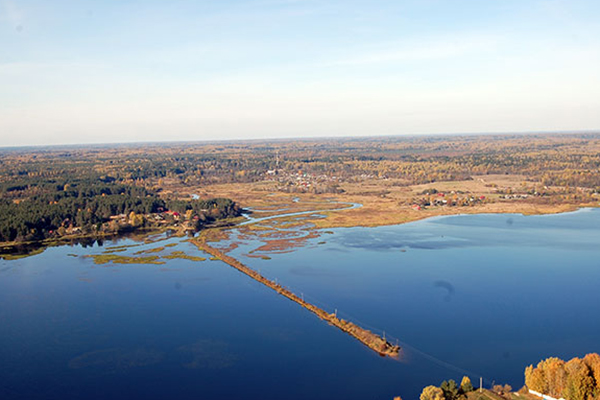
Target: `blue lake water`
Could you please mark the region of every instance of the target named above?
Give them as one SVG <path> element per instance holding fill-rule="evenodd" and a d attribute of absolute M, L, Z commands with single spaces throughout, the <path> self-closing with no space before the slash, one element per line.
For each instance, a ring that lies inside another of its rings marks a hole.
<path fill-rule="evenodd" d="M 390 341 L 399 340 L 405 351 L 400 361 L 378 356 L 351 337 L 319 320 L 312 314 L 219 261 L 170 260 L 164 265 L 97 265 L 84 255 L 101 254 L 106 246 L 135 244 L 130 238 L 91 247 L 65 246 L 47 249 L 44 253 L 17 261 L 0 261 L 0 399 L 131 399 L 227 399 L 250 398 L 273 399 L 390 399 L 395 395 L 415 400 L 423 387 L 469 373 L 474 383 L 483 375 L 487 386 L 494 382 L 522 386 L 524 366 L 549 356 L 569 358 L 600 350 L 600 210 L 588 209 L 572 213 L 544 216 L 498 215 L 451 216 L 390 227 L 334 229 L 293 252 L 271 255 L 271 261 L 243 256 L 257 243 L 247 243 L 229 253 L 320 306 L 370 328 L 384 330 Z M 130 248 L 119 256 L 176 242 L 177 246 L 165 251 L 182 250 L 191 255 L 203 255 L 192 245 L 177 238 Z"/>

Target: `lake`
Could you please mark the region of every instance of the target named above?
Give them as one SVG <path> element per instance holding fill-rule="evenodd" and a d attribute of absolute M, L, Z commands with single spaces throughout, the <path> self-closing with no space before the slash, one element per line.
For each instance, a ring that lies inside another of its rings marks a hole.
<path fill-rule="evenodd" d="M 400 394 L 405 400 L 416 399 L 424 386 L 469 374 L 474 384 L 509 383 L 516 389 L 523 384 L 524 367 L 550 356 L 570 358 L 600 351 L 600 209 L 586 209 L 571 213 L 545 216 L 481 215 L 440 217 L 402 225 L 373 228 L 339 228 L 307 240 L 301 248 L 269 253 L 270 260 L 254 256 L 250 251 L 260 245 L 258 238 L 232 238 L 239 246 L 228 253 L 321 307 L 380 333 L 404 346 L 401 360 L 382 358 L 346 334 L 324 323 L 311 313 L 219 261 L 162 260 L 165 264 L 98 264 L 84 256 L 101 254 L 110 246 L 125 246 L 114 253 L 125 256 L 171 244 L 157 255 L 180 251 L 192 256 L 205 255 L 182 238 L 166 238 L 155 244 L 122 239 L 86 247 L 76 245 L 50 248 L 40 254 L 15 261 L 0 260 L 0 394 L 1 399 L 165 399 L 281 399 L 389 399 Z"/>

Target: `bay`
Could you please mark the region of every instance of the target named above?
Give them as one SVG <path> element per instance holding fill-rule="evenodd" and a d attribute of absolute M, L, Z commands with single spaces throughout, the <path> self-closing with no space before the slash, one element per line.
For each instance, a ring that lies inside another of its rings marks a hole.
<path fill-rule="evenodd" d="M 525 366 L 550 356 L 569 358 L 600 350 L 600 209 L 587 209 L 572 213 L 543 216 L 502 215 L 471 215 L 435 218 L 397 226 L 334 229 L 292 251 L 269 254 L 269 260 L 246 255 L 260 243 L 245 241 L 229 254 L 323 308 L 396 340 L 404 347 L 400 361 L 380 357 L 349 336 L 317 319 L 314 315 L 218 261 L 164 260 L 166 264 L 96 265 L 87 255 L 101 254 L 108 246 L 136 245 L 130 238 L 88 247 L 68 246 L 50 248 L 38 255 L 14 261 L 0 260 L 0 398 L 10 399 L 132 398 L 225 399 L 233 398 L 290 399 L 390 399 L 396 395 L 415 400 L 424 386 L 469 375 L 475 384 L 482 375 L 486 384 L 509 383 L 516 389 L 522 385 Z M 173 243 L 164 253 L 183 250 L 187 255 L 203 256 L 193 245 L 179 238 L 169 238 L 154 244 L 138 245 L 117 254 L 124 256 Z"/>

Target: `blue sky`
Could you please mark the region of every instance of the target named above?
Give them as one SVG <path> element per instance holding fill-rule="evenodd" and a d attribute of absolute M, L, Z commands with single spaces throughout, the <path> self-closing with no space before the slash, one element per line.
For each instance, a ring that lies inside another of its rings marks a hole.
<path fill-rule="evenodd" d="M 39 144 L 90 143 L 172 140 L 248 139 L 277 137 L 399 135 L 407 134 L 589 130 L 600 128 L 600 2 L 593 0 L 469 0 L 373 1 L 352 0 L 84 1 L 0 0 L 0 146 Z"/>

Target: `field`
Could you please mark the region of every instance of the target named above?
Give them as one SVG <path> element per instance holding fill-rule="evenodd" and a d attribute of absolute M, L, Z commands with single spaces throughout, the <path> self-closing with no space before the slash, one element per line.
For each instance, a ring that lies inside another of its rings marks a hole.
<path fill-rule="evenodd" d="M 457 136 L 291 140 L 199 143 L 180 143 L 8 149 L 0 150 L 0 246 L 14 255 L 18 246 L 27 243 L 50 245 L 71 240 L 107 237 L 133 232 L 150 232 L 169 229 L 184 234 L 213 227 L 231 226 L 244 221 L 240 212 L 251 212 L 254 219 L 282 215 L 282 221 L 306 228 L 325 228 L 398 224 L 441 215 L 485 213 L 547 214 L 574 210 L 580 207 L 597 207 L 600 201 L 600 134 L 563 135 Z M 300 219 L 286 216 L 298 212 L 309 213 Z"/>
<path fill-rule="evenodd" d="M 575 210 L 580 207 L 596 207 L 599 203 L 599 198 L 592 198 L 588 200 L 557 203 L 544 203 L 531 198 L 503 200 L 493 186 L 509 188 L 514 192 L 518 192 L 524 180 L 520 175 L 489 175 L 487 176 L 476 176 L 471 180 L 444 182 L 405 186 L 394 185 L 394 180 L 373 180 L 360 183 L 343 183 L 339 185 L 345 192 L 341 194 L 278 193 L 270 182 L 214 185 L 201 191 L 202 195 L 209 197 L 219 194 L 232 199 L 246 208 L 267 211 L 253 212 L 257 218 L 274 215 L 316 210 L 328 218 L 310 218 L 306 221 L 318 228 L 389 225 L 409 222 L 441 215 L 488 213 L 520 213 L 528 215 L 557 213 Z M 464 192 L 471 197 L 478 198 L 485 195 L 486 200 L 473 205 L 452 207 L 442 205 L 416 208 L 414 202 L 422 197 L 420 193 L 433 188 L 442 193 Z M 344 203 L 357 203 L 363 206 L 359 208 L 333 211 L 328 210 L 344 207 Z"/>

